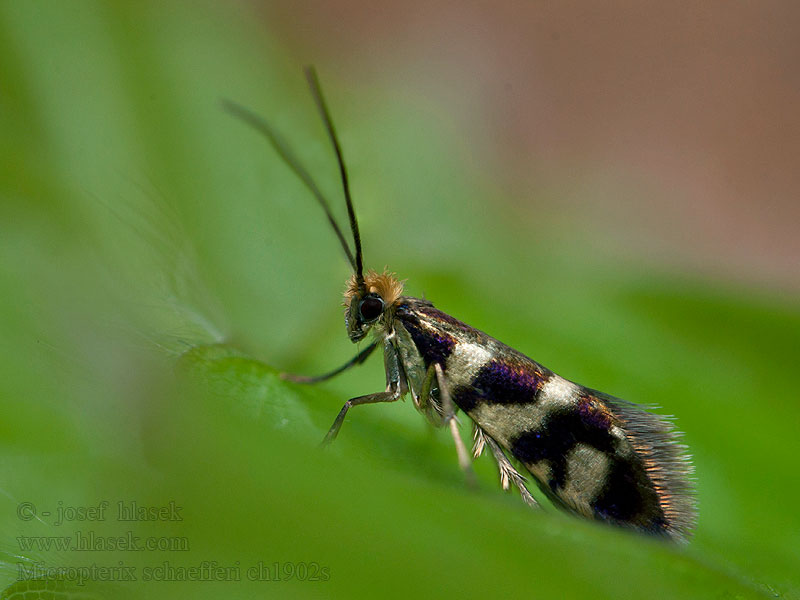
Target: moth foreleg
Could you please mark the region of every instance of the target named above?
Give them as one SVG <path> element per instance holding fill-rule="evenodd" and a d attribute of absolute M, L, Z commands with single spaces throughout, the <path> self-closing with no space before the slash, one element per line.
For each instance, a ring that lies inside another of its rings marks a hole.
<path fill-rule="evenodd" d="M 476 447 L 478 443 L 477 438 L 480 436 L 481 443 L 489 448 L 498 466 L 500 474 L 501 485 L 504 490 L 508 490 L 511 482 L 517 487 L 524 502 L 532 507 L 539 506 L 525 485 L 525 479 L 516 469 L 508 459 L 500 446 L 497 442 L 478 426 L 476 425 Z"/>
<path fill-rule="evenodd" d="M 455 417 L 455 405 L 452 400 L 447 382 L 440 364 L 436 363 L 434 366 L 438 383 L 443 412 L 443 424 L 449 428 L 455 444 L 459 463 L 466 476 L 468 484 L 472 485 L 476 485 L 475 477 L 472 469 L 470 457 L 458 430 L 458 423 Z"/>
<path fill-rule="evenodd" d="M 378 342 L 373 342 L 363 350 L 359 352 L 356 356 L 340 367 L 330 372 L 316 376 L 307 376 L 288 373 L 280 373 L 280 377 L 285 380 L 291 381 L 296 383 L 311 384 L 321 382 L 329 379 L 356 365 L 363 363 L 377 347 Z"/>
<path fill-rule="evenodd" d="M 398 400 L 402 394 L 401 388 L 399 386 L 392 390 L 362 396 L 350 399 L 343 406 L 325 437 L 321 445 L 325 446 L 329 444 L 336 438 L 348 411 L 352 406 L 385 402 L 392 402 Z"/>

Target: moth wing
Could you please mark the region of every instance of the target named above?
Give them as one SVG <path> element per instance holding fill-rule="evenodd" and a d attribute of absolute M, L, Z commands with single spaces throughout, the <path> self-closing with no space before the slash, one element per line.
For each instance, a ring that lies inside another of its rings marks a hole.
<path fill-rule="evenodd" d="M 405 337 L 399 346 L 408 378 L 421 378 L 430 363 L 442 364 L 454 403 L 527 469 L 547 496 L 563 508 L 586 517 L 678 539 L 688 538 L 695 521 L 695 505 L 691 483 L 692 467 L 685 447 L 669 418 L 649 412 L 642 407 L 568 381 L 510 347 L 436 309 L 426 301 L 406 297 L 397 307 L 398 333 Z"/>
<path fill-rule="evenodd" d="M 510 349 L 486 362 L 473 376 L 471 382 L 456 389 L 453 394 L 457 404 L 531 473 L 542 491 L 558 506 L 582 516 L 677 539 L 687 539 L 695 523 L 695 506 L 691 483 L 692 468 L 686 449 L 669 418 L 649 412 L 646 408 L 570 382 Z"/>
<path fill-rule="evenodd" d="M 510 439 L 509 449 L 535 477 L 540 488 L 560 506 L 587 517 L 681 540 L 689 536 L 695 524 L 696 514 L 691 480 L 692 468 L 686 449 L 669 418 L 650 412 L 646 408 L 573 383 L 575 392 L 561 397 L 558 403 L 541 421 L 540 426 L 520 433 Z"/>

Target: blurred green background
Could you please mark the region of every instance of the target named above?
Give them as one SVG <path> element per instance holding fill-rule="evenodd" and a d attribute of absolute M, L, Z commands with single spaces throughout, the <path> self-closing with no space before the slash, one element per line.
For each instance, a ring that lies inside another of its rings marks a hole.
<path fill-rule="evenodd" d="M 658 218 L 658 205 L 683 194 L 678 172 L 659 189 L 574 150 L 528 164 L 529 181 L 491 141 L 492 119 L 475 119 L 475 100 L 434 84 L 437 68 L 468 81 L 488 36 L 479 34 L 471 53 L 432 64 L 416 42 L 433 33 L 421 21 L 404 42 L 410 53 L 381 69 L 381 33 L 374 20 L 359 21 L 358 2 L 309 18 L 298 8 L 244 3 L 0 2 L 0 401 L 1 597 L 18 598 L 38 584 L 17 579 L 34 568 L 129 567 L 139 582 L 96 585 L 67 582 L 61 597 L 271 597 L 448 596 L 800 598 L 800 518 L 797 514 L 797 368 L 800 328 L 796 283 L 783 267 L 760 279 L 758 263 L 702 265 L 702 245 L 686 261 L 662 248 L 683 246 L 680 239 L 657 235 L 675 224 Z M 332 450 L 316 448 L 345 399 L 383 388 L 381 359 L 315 388 L 284 384 L 275 374 L 282 369 L 315 374 L 339 365 L 355 352 L 344 333 L 340 299 L 348 267 L 320 210 L 262 139 L 220 110 L 220 99 L 229 97 L 265 115 L 293 144 L 331 198 L 339 199 L 336 165 L 301 75 L 305 62 L 317 64 L 349 166 L 368 265 L 409 278 L 406 291 L 499 338 L 570 379 L 674 414 L 695 459 L 700 516 L 693 543 L 680 548 L 573 519 L 550 508 L 531 513 L 515 496 L 501 493 L 490 460 L 478 460 L 479 491 L 466 490 L 448 435 L 431 430 L 406 402 L 353 410 Z M 84 551 L 37 547 L 32 536 L 73 536 L 149 536 L 176 549 Z M 231 569 L 215 582 L 143 582 L 144 573 L 167 563 L 174 568 L 212 564 Z M 647 192 L 650 230 L 617 218 L 620 204 L 593 204 L 587 213 L 576 196 L 625 197 Z M 122 522 L 115 518 L 119 501 L 147 506 L 179 505 L 182 520 Z M 96 506 L 109 501 L 105 520 L 58 520 L 59 509 Z M 351 30 L 366 59 L 323 39 L 347 39 Z M 791 265 L 798 255 L 778 248 L 764 263 Z M 639 235 L 659 246 L 652 254 L 627 242 Z"/>

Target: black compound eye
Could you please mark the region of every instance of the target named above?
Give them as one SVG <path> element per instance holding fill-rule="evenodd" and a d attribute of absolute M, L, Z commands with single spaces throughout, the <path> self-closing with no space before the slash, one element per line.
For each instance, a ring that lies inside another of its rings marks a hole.
<path fill-rule="evenodd" d="M 359 303 L 359 311 L 361 319 L 365 322 L 375 321 L 381 314 L 384 307 L 384 302 L 379 296 L 367 296 Z"/>

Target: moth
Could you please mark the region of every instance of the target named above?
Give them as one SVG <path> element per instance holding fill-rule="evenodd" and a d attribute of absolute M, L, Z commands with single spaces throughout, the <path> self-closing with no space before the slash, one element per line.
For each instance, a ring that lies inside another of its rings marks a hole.
<path fill-rule="evenodd" d="M 689 455 L 669 417 L 649 412 L 653 407 L 640 406 L 569 381 L 516 350 L 445 313 L 426 300 L 404 295 L 404 284 L 389 272 L 364 271 L 360 235 L 341 149 L 315 70 L 309 66 L 304 72 L 337 159 L 352 238 L 352 247 L 337 223 L 327 200 L 287 143 L 269 123 L 250 110 L 226 100 L 225 109 L 260 132 L 319 202 L 353 269 L 344 293 L 345 323 L 349 338 L 354 344 L 373 334 L 370 343 L 347 363 L 328 373 L 314 377 L 284 374 L 284 378 L 301 383 L 323 382 L 366 360 L 379 347 L 383 353 L 387 387 L 382 391 L 352 398 L 345 402 L 323 442 L 334 441 L 351 407 L 396 401 L 410 394 L 414 406 L 432 425 L 448 429 L 452 436 L 461 468 L 471 477 L 471 461 L 488 449 L 498 466 L 502 488 L 507 490 L 514 485 L 527 505 L 537 505 L 515 463 L 522 466 L 552 503 L 575 515 L 678 541 L 687 541 L 695 525 L 696 509 L 692 482 L 693 469 Z M 456 415 L 460 410 L 473 422 L 474 445 L 470 456 L 460 435 Z"/>

